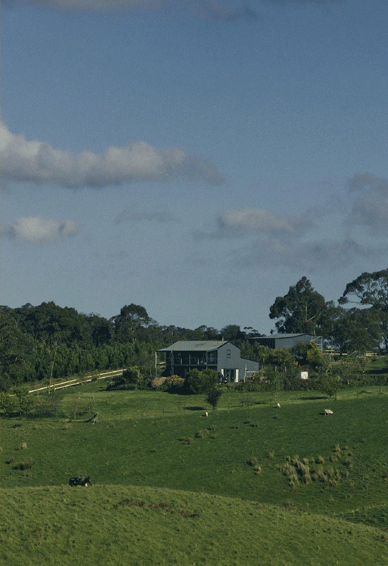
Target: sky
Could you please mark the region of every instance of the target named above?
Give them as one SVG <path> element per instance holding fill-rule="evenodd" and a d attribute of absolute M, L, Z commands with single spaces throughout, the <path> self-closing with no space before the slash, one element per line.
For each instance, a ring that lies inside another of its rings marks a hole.
<path fill-rule="evenodd" d="M 327 300 L 337 301 L 348 283 L 365 271 L 377 271 L 388 267 L 388 2 L 384 0 L 116 0 L 3 0 L 1 15 L 1 112 L 0 131 L 1 205 L 0 303 L 12 307 L 50 302 L 111 318 L 126 304 L 141 304 L 158 324 L 195 328 L 204 325 L 220 329 L 232 323 L 268 334 L 276 322 L 269 319 L 269 307 L 304 275 Z"/>

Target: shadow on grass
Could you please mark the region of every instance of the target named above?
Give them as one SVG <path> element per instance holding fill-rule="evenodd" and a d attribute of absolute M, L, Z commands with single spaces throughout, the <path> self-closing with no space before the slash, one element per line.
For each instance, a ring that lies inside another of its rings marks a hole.
<path fill-rule="evenodd" d="M 186 410 L 195 411 L 204 411 L 207 409 L 202 406 L 187 406 L 183 408 Z"/>
<path fill-rule="evenodd" d="M 385 367 L 381 368 L 373 368 L 367 369 L 365 373 L 369 374 L 370 375 L 378 375 L 387 374 L 388 372 L 388 367 Z"/>
<path fill-rule="evenodd" d="M 327 400 L 328 398 L 328 396 L 326 395 L 315 395 L 311 396 L 305 396 L 299 398 L 302 400 Z"/>

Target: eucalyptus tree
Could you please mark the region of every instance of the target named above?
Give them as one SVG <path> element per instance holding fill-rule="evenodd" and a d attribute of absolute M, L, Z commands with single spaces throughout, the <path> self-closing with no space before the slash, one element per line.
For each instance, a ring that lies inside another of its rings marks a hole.
<path fill-rule="evenodd" d="M 323 322 L 327 309 L 327 304 L 324 297 L 313 289 L 310 281 L 304 276 L 295 285 L 290 287 L 288 293 L 282 297 L 278 296 L 273 304 L 270 308 L 270 319 L 277 319 L 275 325 L 279 333 L 305 333 L 315 335 L 320 331 L 320 327 Z"/>
<path fill-rule="evenodd" d="M 344 305 L 352 304 L 357 305 L 358 310 L 369 311 L 369 322 L 374 328 L 377 320 L 380 328 L 380 343 L 384 345 L 385 352 L 388 350 L 388 269 L 384 269 L 376 272 L 363 272 L 359 277 L 348 283 L 342 295 L 339 300 L 339 304 Z"/>

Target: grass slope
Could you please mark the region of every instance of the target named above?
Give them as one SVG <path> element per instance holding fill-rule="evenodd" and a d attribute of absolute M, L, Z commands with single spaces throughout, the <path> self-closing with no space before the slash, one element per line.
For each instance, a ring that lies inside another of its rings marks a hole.
<path fill-rule="evenodd" d="M 203 417 L 206 405 L 202 396 L 185 397 L 150 391 L 104 391 L 98 382 L 61 393 L 63 417 L 35 420 L 1 419 L 0 489 L 1 493 L 0 556 L 3 564 L 73 564 L 77 555 L 82 564 L 231 564 L 293 565 L 302 561 L 308 564 L 388 564 L 388 447 L 385 442 L 388 429 L 388 389 L 380 388 L 340 393 L 337 401 L 299 392 L 274 394 L 228 392 L 223 395 L 219 408 Z M 89 489 L 67 487 L 69 477 L 76 474 L 93 476 L 97 484 Z M 80 404 L 100 413 L 98 425 L 85 424 L 86 416 L 74 418 Z M 16 469 L 20 463 L 33 461 L 35 466 L 24 470 Z M 321 416 L 326 407 L 335 411 L 331 417 Z M 275 400 L 283 405 L 280 410 L 273 409 Z"/>
<path fill-rule="evenodd" d="M 363 525 L 351 525 L 347 522 L 243 500 L 156 488 L 116 486 L 96 486 L 90 489 L 62 487 L 2 489 L 2 499 L 0 541 L 0 563 L 20 566 L 58 564 L 65 566 L 74 564 L 107 566 L 120 564 L 143 565 L 167 564 L 192 565 L 200 564 L 237 565 L 255 564 L 264 566 L 325 565 L 382 566 L 388 563 L 388 538 L 385 533 Z"/>

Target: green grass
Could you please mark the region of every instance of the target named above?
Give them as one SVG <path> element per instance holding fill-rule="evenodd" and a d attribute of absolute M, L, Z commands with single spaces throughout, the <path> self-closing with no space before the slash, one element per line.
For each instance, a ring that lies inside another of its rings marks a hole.
<path fill-rule="evenodd" d="M 339 392 L 337 400 L 330 400 L 317 392 L 242 393 L 232 390 L 224 392 L 217 410 L 208 409 L 203 396 L 178 396 L 156 391 L 103 391 L 101 383 L 93 383 L 62 392 L 61 417 L 48 419 L 1 419 L 0 485 L 2 502 L 1 538 L 14 536 L 14 542 L 8 546 L 1 563 L 24 564 L 72 564 L 71 557 L 82 553 L 82 564 L 121 564 L 127 562 L 118 558 L 136 551 L 130 564 L 236 564 L 291 565 L 302 560 L 307 564 L 328 564 L 326 552 L 332 552 L 331 564 L 386 564 L 388 543 L 388 447 L 385 440 L 388 432 L 388 388 L 370 387 Z M 98 425 L 84 423 L 86 416 L 69 419 L 78 403 L 100 413 Z M 89 489 L 67 487 L 69 476 L 92 475 L 97 485 Z M 35 464 L 28 470 L 13 469 L 17 464 L 34 460 Z M 18 542 L 24 528 L 31 537 L 30 541 Z M 334 410 L 333 416 L 322 416 L 325 407 Z M 35 530 L 40 541 L 35 548 L 32 540 Z M 274 409 L 275 402 L 281 402 L 281 410 Z M 79 527 L 73 530 L 71 516 Z M 55 533 L 50 521 L 60 529 Z M 21 559 L 14 561 L 19 551 Z"/>
<path fill-rule="evenodd" d="M 74 564 L 107 566 L 120 564 L 143 565 L 165 564 L 192 565 L 200 564 L 235 565 L 255 564 L 264 566 L 279 565 L 342 565 L 363 566 L 371 564 L 381 566 L 388 563 L 388 537 L 386 533 L 364 525 L 351 525 L 347 521 L 299 512 L 283 506 L 271 506 L 246 500 L 171 490 L 123 486 L 96 486 L 92 488 L 72 488 L 60 486 L 54 487 L 2 489 L 0 544 L 0 563 L 16 565 L 59 564 L 65 566 Z"/>

